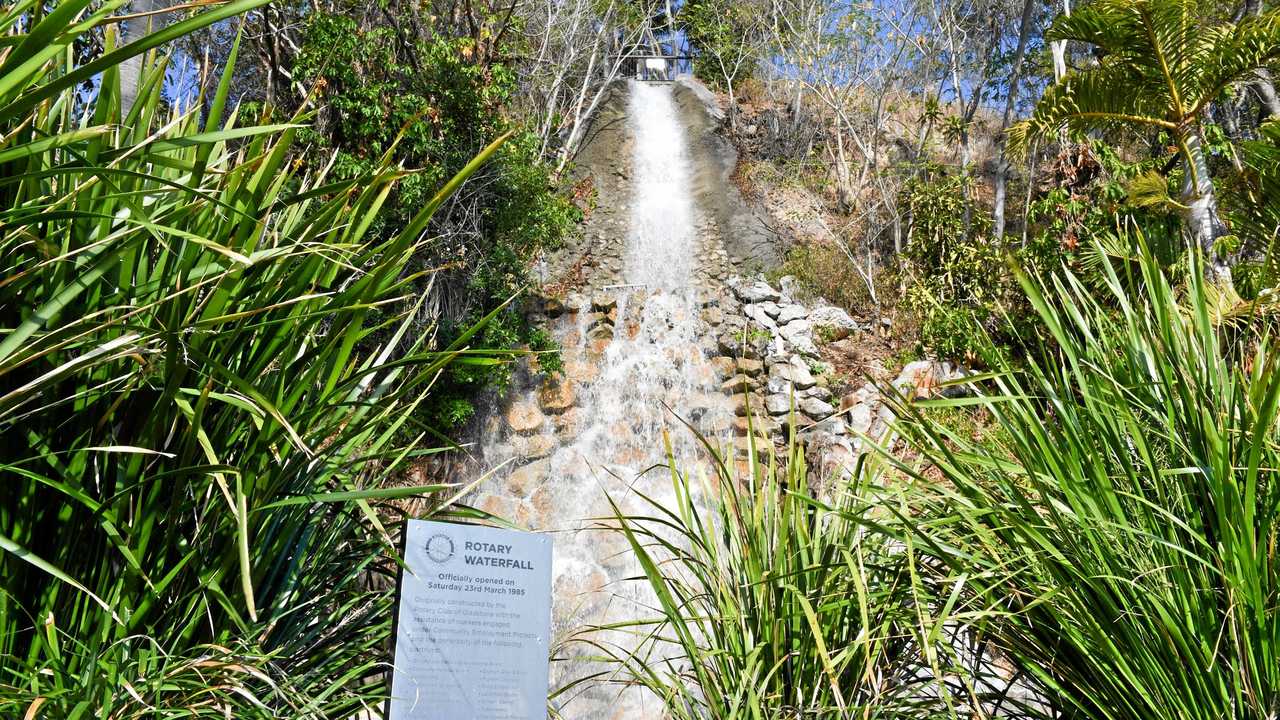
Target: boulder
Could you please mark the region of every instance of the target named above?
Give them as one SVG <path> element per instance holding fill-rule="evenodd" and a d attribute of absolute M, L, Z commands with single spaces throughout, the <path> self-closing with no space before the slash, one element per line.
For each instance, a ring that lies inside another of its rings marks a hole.
<path fill-rule="evenodd" d="M 773 416 L 784 416 L 790 413 L 791 409 L 791 401 L 788 395 L 778 393 L 767 395 L 765 401 L 765 407 L 767 412 Z"/>
<path fill-rule="evenodd" d="M 607 314 L 617 309 L 617 298 L 610 294 L 601 292 L 594 295 L 591 300 L 591 310 L 593 311 Z"/>
<path fill-rule="evenodd" d="M 832 415 L 836 412 L 835 408 L 829 403 L 823 400 L 812 397 L 797 399 L 798 409 L 807 416 L 816 420 L 826 418 Z"/>
<path fill-rule="evenodd" d="M 808 319 L 826 341 L 832 341 L 844 339 L 858 330 L 858 325 L 844 310 L 831 306 L 822 306 L 810 311 Z"/>
<path fill-rule="evenodd" d="M 737 361 L 737 369 L 742 373 L 753 376 L 759 375 L 763 370 L 763 362 L 757 359 L 744 358 Z"/>
<path fill-rule="evenodd" d="M 743 314 L 762 327 L 776 333 L 778 330 L 778 326 L 773 319 L 765 311 L 760 304 L 749 304 L 742 307 Z"/>
<path fill-rule="evenodd" d="M 780 278 L 779 283 L 781 294 L 792 298 L 796 297 L 800 288 L 798 280 L 793 276 L 787 275 Z"/>
<path fill-rule="evenodd" d="M 573 382 L 567 379 L 557 381 L 549 380 L 543 384 L 538 393 L 538 400 L 544 410 L 554 414 L 564 412 L 576 403 L 576 394 Z"/>
<path fill-rule="evenodd" d="M 537 405 L 529 401 L 520 401 L 512 404 L 506 414 L 507 423 L 511 430 L 519 434 L 531 434 L 543 425 L 545 418 Z"/>
<path fill-rule="evenodd" d="M 526 497 L 543 484 L 550 473 L 550 460 L 539 460 L 538 461 L 525 465 L 512 472 L 507 481 L 507 489 L 513 497 Z"/>
<path fill-rule="evenodd" d="M 598 364 L 587 360 L 579 356 L 572 359 L 565 360 L 563 374 L 566 378 L 576 383 L 593 383 L 598 376 L 600 371 Z"/>
<path fill-rule="evenodd" d="M 793 304 L 781 306 L 776 318 L 778 325 L 784 325 L 793 321 L 806 318 L 809 315 L 803 306 Z"/>
<path fill-rule="evenodd" d="M 759 396 L 752 392 L 747 394 L 740 394 L 733 396 L 732 400 L 735 416 L 745 416 L 748 411 L 748 406 L 753 411 L 757 411 L 763 407 L 763 401 Z"/>
<path fill-rule="evenodd" d="M 804 390 L 815 386 L 815 381 L 804 360 L 798 356 L 793 356 L 787 363 L 777 363 L 771 366 L 769 371 L 770 387 L 784 392 L 789 385 L 797 390 Z"/>
<path fill-rule="evenodd" d="M 872 407 L 869 403 L 861 402 L 853 405 L 844 411 L 847 419 L 849 429 L 854 432 L 860 434 L 868 434 L 871 430 L 874 418 Z"/>
<path fill-rule="evenodd" d="M 751 283 L 740 285 L 734 288 L 735 294 L 745 303 L 760 303 L 768 301 L 776 301 L 780 299 L 780 294 L 765 282 L 761 281 L 756 281 Z"/>

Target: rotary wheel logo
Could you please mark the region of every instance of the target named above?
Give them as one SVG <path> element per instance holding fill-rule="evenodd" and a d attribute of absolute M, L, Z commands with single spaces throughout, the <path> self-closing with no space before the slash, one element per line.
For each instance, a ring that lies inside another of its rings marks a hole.
<path fill-rule="evenodd" d="M 441 534 L 437 534 L 431 536 L 427 541 L 425 547 L 425 551 L 428 558 L 439 564 L 443 564 L 453 557 L 455 550 L 453 542 L 448 536 Z"/>

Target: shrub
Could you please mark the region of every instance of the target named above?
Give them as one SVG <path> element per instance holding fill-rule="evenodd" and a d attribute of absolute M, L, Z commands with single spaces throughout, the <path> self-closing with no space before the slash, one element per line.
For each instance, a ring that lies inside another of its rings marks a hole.
<path fill-rule="evenodd" d="M 659 617 L 625 629 L 652 640 L 634 653 L 616 656 L 626 681 L 651 689 L 672 719 L 754 719 L 875 717 L 924 718 L 948 714 L 928 667 L 916 628 L 929 621 L 911 598 L 930 594 L 908 571 L 910 555 L 873 526 L 890 516 L 881 505 L 877 473 L 859 468 L 850 483 L 829 506 L 809 493 L 803 451 L 793 443 L 787 469 L 752 462 L 735 470 L 710 447 L 714 478 L 694 478 L 672 466 L 674 502 L 650 498 L 652 512 L 616 516 L 616 530 L 626 536 L 643 572 L 640 580 L 653 594 Z"/>
<path fill-rule="evenodd" d="M 120 50 L 74 55 L 69 49 L 89 47 L 119 3 L 28 3 L 3 20 L 10 43 L 0 77 L 1 164 L 0 399 L 0 716 L 352 717 L 386 696 L 384 646 L 390 631 L 391 584 L 375 576 L 394 569 L 385 531 L 371 501 L 434 491 L 439 487 L 377 489 L 402 463 L 428 451 L 417 446 L 427 430 L 413 419 L 435 377 L 461 348 L 431 349 L 414 329 L 414 312 L 374 315 L 375 309 L 399 303 L 418 276 L 402 273 L 434 211 L 479 163 L 471 164 L 396 234 L 370 235 L 370 225 L 401 173 L 384 157 L 345 182 L 298 171 L 288 160 L 299 125 L 240 126 L 237 112 L 225 112 L 232 69 L 228 67 L 206 116 L 157 113 L 164 61 L 146 62 L 136 107 L 122 117 L 117 62 L 193 30 L 262 4 L 244 0 L 215 7 Z M 94 93 L 80 94 L 84 83 L 101 74 Z"/>
<path fill-rule="evenodd" d="M 1016 296 L 1011 278 L 1004 270 L 1004 252 L 988 238 L 990 219 L 972 205 L 973 181 L 965 176 L 951 174 L 936 166 L 928 166 L 904 184 L 902 204 L 910 218 L 909 240 L 904 253 L 907 279 L 904 301 L 918 321 L 921 343 L 939 356 L 973 359 L 983 352 L 982 339 L 989 338 L 1006 343 L 1014 334 L 1009 324 Z"/>
<path fill-rule="evenodd" d="M 1173 282 L 1150 252 L 1142 253 L 1133 277 L 1123 277 L 1096 246 L 1104 293 L 1074 273 L 1021 281 L 1047 336 L 1024 366 L 1016 368 L 992 355 L 993 387 L 977 400 L 1000 424 L 1005 442 L 997 447 L 951 431 L 920 412 L 921 405 L 898 405 L 904 433 L 937 478 L 903 465 L 923 481 L 910 511 L 918 547 L 928 548 L 922 567 L 963 583 L 956 611 L 1012 661 L 1017 671 L 1034 680 L 1048 707 L 1026 709 L 1031 717 L 1273 719 L 1280 703 L 1280 571 L 1275 548 L 1280 538 L 1280 488 L 1273 469 L 1280 463 L 1280 383 L 1266 307 L 1246 312 L 1234 332 L 1225 333 L 1212 317 L 1218 291 L 1207 286 L 1193 260 Z M 922 407 L 946 407 L 972 402 L 939 400 Z"/>
<path fill-rule="evenodd" d="M 432 293 L 431 306 L 446 322 L 432 329 L 442 345 L 515 297 L 533 282 L 527 268 L 540 253 L 557 246 L 581 214 L 555 184 L 550 168 L 541 162 L 539 137 L 508 122 L 504 108 L 516 89 L 516 76 L 505 63 L 474 63 L 474 40 L 426 31 L 404 35 L 389 25 L 370 24 L 363 5 L 338 4 L 335 9 L 308 13 L 299 56 L 292 71 L 301 83 L 320 86 L 323 100 L 315 128 L 304 137 L 314 145 L 303 157 L 311 167 L 323 167 L 335 156 L 333 174 L 343 180 L 370 172 L 394 143 L 397 162 L 416 171 L 399 182 L 375 219 L 370 232 L 384 238 L 404 227 L 444 181 L 463 168 L 494 136 L 512 134 L 491 162 L 432 219 L 428 229 L 439 241 L 422 247 L 408 264 L 410 272 L 424 272 L 413 286 L 415 294 Z M 447 430 L 472 413 L 463 409 L 480 390 L 505 387 L 510 380 L 506 364 L 470 364 L 442 377 L 426 411 Z M 533 329 L 511 303 L 472 341 L 476 348 L 506 350 L 531 343 Z M 424 17 L 402 19 L 415 27 L 431 27 L 432 19 Z M 426 13 L 406 6 L 396 12 Z"/>

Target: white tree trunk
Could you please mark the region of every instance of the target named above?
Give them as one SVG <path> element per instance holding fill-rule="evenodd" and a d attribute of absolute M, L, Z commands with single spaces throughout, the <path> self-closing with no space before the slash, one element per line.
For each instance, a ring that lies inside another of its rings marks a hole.
<path fill-rule="evenodd" d="M 1184 167 L 1186 172 L 1181 201 L 1187 207 L 1183 212 L 1185 224 L 1191 239 L 1204 255 L 1206 276 L 1215 282 L 1231 284 L 1230 268 L 1226 261 L 1219 257 L 1216 246 L 1217 240 L 1228 233 L 1218 210 L 1215 191 L 1198 131 L 1193 129 L 1182 139 L 1185 150 Z"/>
<path fill-rule="evenodd" d="M 1053 62 L 1055 82 L 1060 81 L 1065 75 L 1067 70 L 1066 63 L 1066 53 L 1067 45 L 1065 40 L 1051 42 L 1051 50 Z M 1063 0 L 1063 15 L 1070 17 L 1071 11 L 1070 0 Z"/>
<path fill-rule="evenodd" d="M 1018 41 L 1008 90 L 1008 94 L 1002 122 L 1002 133 L 995 177 L 993 220 L 993 236 L 996 243 L 1002 242 L 1005 231 L 1006 220 L 1005 215 L 1008 177 L 1010 166 L 1007 153 L 1008 145 L 1007 131 L 1012 121 L 1030 29 L 1037 0 L 1025 0 L 1022 14 Z"/>
<path fill-rule="evenodd" d="M 121 117 L 127 116 L 136 102 L 141 79 L 143 55 L 139 54 L 126 59 L 119 65 L 121 100 Z M 154 16 L 144 16 L 127 21 L 121 44 L 127 45 L 142 39 L 148 35 L 151 27 L 159 25 L 159 19 Z M 162 0 L 134 0 L 130 6 L 131 13 L 148 13 L 160 8 Z"/>

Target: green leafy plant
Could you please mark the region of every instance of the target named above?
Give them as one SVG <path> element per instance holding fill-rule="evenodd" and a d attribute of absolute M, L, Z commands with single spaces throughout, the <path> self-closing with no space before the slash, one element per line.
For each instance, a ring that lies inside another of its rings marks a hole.
<path fill-rule="evenodd" d="M 646 498 L 649 512 L 616 515 L 615 531 L 624 534 L 644 573 L 641 580 L 656 598 L 658 617 L 639 621 L 624 629 L 648 639 L 633 653 L 614 653 L 627 681 L 652 690 L 671 718 L 922 718 L 949 715 L 930 673 L 922 670 L 928 664 L 916 631 L 932 616 L 912 599 L 933 593 L 908 571 L 912 554 L 872 527 L 887 517 L 874 472 L 861 466 L 829 505 L 810 494 L 803 449 L 794 442 L 785 469 L 753 457 L 735 471 L 729 457 L 708 446 L 714 477 L 694 477 L 671 464 L 674 502 Z"/>
<path fill-rule="evenodd" d="M 445 321 L 433 329 L 445 345 L 498 307 L 505 307 L 472 342 L 474 347 L 508 350 L 534 342 L 533 328 L 510 301 L 533 283 L 527 267 L 542 252 L 556 247 L 581 214 L 553 181 L 551 169 L 541 159 L 539 137 L 508 118 L 507 105 L 517 91 L 516 76 L 509 64 L 497 61 L 478 62 L 474 39 L 425 30 L 405 34 L 389 22 L 370 21 L 364 4 L 339 3 L 328 9 L 306 13 L 299 54 L 291 70 L 301 83 L 317 86 L 320 100 L 316 124 L 302 132 L 313 147 L 299 156 L 308 167 L 321 168 L 333 163 L 333 177 L 341 181 L 371 172 L 394 144 L 396 161 L 417 171 L 401 179 L 375 217 L 369 233 L 388 238 L 408 223 L 442 183 L 465 166 L 489 139 L 510 132 L 510 138 L 496 154 L 427 226 L 438 241 L 421 247 L 406 265 L 419 279 L 413 294 L 429 294 Z M 462 409 L 483 389 L 504 389 L 511 378 L 506 364 L 459 366 L 441 376 L 426 412 L 446 430 L 472 416 Z M 430 8 L 402 5 L 393 10 L 396 20 L 416 29 L 431 27 Z"/>
<path fill-rule="evenodd" d="M 1046 91 L 1030 119 L 1009 129 L 1012 141 L 1025 147 L 1031 138 L 1049 138 L 1065 127 L 1075 130 L 1118 127 L 1169 132 L 1185 169 L 1180 205 L 1188 231 L 1210 262 L 1205 266 L 1216 278 L 1230 278 L 1216 245 L 1228 231 L 1218 211 L 1218 200 L 1208 161 L 1202 119 L 1208 105 L 1219 99 L 1228 88 L 1280 57 L 1280 12 L 1274 11 L 1237 22 L 1206 26 L 1200 22 L 1200 3 L 1195 0 L 1097 0 L 1057 19 L 1046 35 L 1046 40 L 1082 42 L 1097 49 L 1100 59 L 1096 66 L 1068 75 Z"/>
<path fill-rule="evenodd" d="M 146 58 L 136 104 L 121 111 L 118 62 L 263 4 L 258 0 L 222 3 L 119 49 L 108 24 L 123 1 L 55 3 L 19 2 L 0 17 L 9 42 L 0 69 L 0 256 L 0 550 L 0 715 L 8 717 L 351 717 L 383 699 L 394 555 L 379 501 L 446 491 L 442 486 L 383 487 L 404 463 L 431 451 L 420 444 L 430 429 L 414 420 L 434 380 L 450 363 L 493 364 L 501 359 L 466 349 L 479 327 L 457 333 L 452 345 L 431 350 L 414 330 L 419 308 L 403 299 L 420 276 L 403 269 L 422 246 L 432 214 L 499 146 L 494 143 L 422 205 L 401 231 L 381 237 L 369 227 L 404 172 L 391 164 L 388 150 L 362 174 L 342 181 L 298 171 L 289 161 L 302 118 L 275 125 L 243 125 L 228 103 L 232 66 L 226 69 L 206 113 L 168 114 L 158 103 L 165 58 Z M 103 50 L 82 60 L 70 49 L 92 45 L 103 38 Z"/>
<path fill-rule="evenodd" d="M 1148 252 L 1129 278 L 1107 267 L 1102 293 L 1070 271 L 1042 281 L 1021 279 L 1047 335 L 1035 356 L 1017 368 L 993 356 L 989 389 L 974 399 L 897 403 L 901 431 L 923 461 L 898 467 L 919 480 L 916 499 L 904 516 L 924 560 L 920 568 L 963 583 L 955 611 L 1037 686 L 1035 692 L 1047 702 L 1025 708 L 1029 716 L 1112 719 L 1273 718 L 1280 705 L 1280 563 L 1280 489 L 1273 470 L 1280 461 L 1280 381 L 1268 308 L 1255 305 L 1228 333 L 1213 314 L 1221 295 L 1193 263 L 1174 281 Z M 1000 425 L 1001 443 L 979 441 L 929 416 L 928 411 L 977 404 Z"/>

